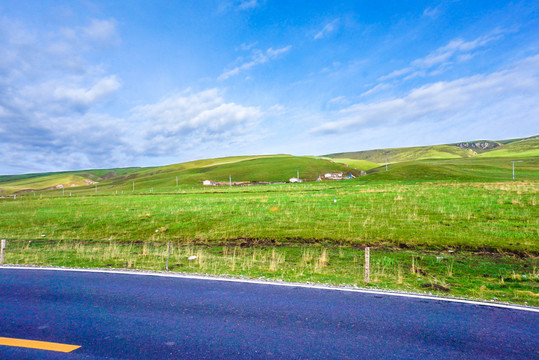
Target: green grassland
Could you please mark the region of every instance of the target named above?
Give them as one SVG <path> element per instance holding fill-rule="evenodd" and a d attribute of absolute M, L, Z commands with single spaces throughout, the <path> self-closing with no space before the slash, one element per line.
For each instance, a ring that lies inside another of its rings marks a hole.
<path fill-rule="evenodd" d="M 480 157 L 473 158 L 424 160 L 397 163 L 388 165 L 388 171 L 385 171 L 385 166 L 372 169 L 369 172 L 369 176 L 359 179 L 364 182 L 383 181 L 407 181 L 409 182 L 422 181 L 488 182 L 503 181 L 508 181 L 512 180 L 512 160 L 522 161 L 515 164 L 515 179 L 530 181 L 539 181 L 539 157 L 512 158 L 498 157 L 500 158 Z"/>
<path fill-rule="evenodd" d="M 235 157 L 203 160 L 160 167 L 95 170 L 0 177 L 1 195 L 19 194 L 0 198 L 0 237 L 9 241 L 8 263 L 93 267 L 117 267 L 164 270 L 165 244 L 173 243 L 171 267 L 175 271 L 254 277 L 292 281 L 304 281 L 441 293 L 487 300 L 499 300 L 539 305 L 539 213 L 537 209 L 539 189 L 539 160 L 536 137 L 499 142 L 499 147 L 471 156 L 452 156 L 460 152 L 474 151 L 450 145 L 423 149 L 415 154 L 423 160 L 403 155 L 405 161 L 389 163 L 388 168 L 362 160 L 292 156 L 288 155 Z M 307 183 L 248 186 L 201 186 L 203 180 L 226 181 L 251 181 L 282 182 L 296 176 L 298 170 Z M 373 282 L 362 283 L 363 249 L 367 245 L 374 250 Z M 369 166 L 368 175 L 341 181 L 312 181 L 325 172 L 358 173 Z M 68 186 L 64 189 L 24 192 L 20 190 L 47 188 L 58 184 Z M 86 179 L 96 181 L 91 185 L 70 186 Z M 198 260 L 191 262 L 186 258 L 194 254 Z M 512 180 L 512 167 L 515 160 L 515 176 Z"/>
<path fill-rule="evenodd" d="M 257 242 L 281 242 L 308 243 L 326 241 L 353 246 L 378 245 L 434 248 L 438 249 L 461 248 L 475 251 L 486 248 L 522 254 L 539 252 L 538 235 L 537 197 L 539 180 L 539 158 L 522 158 L 516 169 L 516 181 L 512 181 L 512 163 L 506 158 L 483 158 L 445 159 L 404 162 L 371 169 L 369 174 L 352 180 L 241 187 L 204 187 L 200 185 L 203 178 L 226 182 L 232 173 L 234 181 L 282 181 L 300 171 L 302 177 L 312 180 L 325 171 L 353 171 L 347 167 L 320 158 L 277 156 L 218 159 L 159 168 L 130 170 L 122 175 L 93 185 L 21 194 L 16 198 L 0 198 L 0 236 L 12 239 L 36 240 L 43 234 L 52 239 L 76 239 L 88 241 L 118 240 L 123 241 L 154 240 L 172 240 L 187 243 L 221 244 L 240 239 Z M 180 181 L 176 187 L 176 175 Z"/>
<path fill-rule="evenodd" d="M 135 241 L 140 240 L 172 240 L 188 243 L 220 244 L 241 239 L 257 242 L 311 242 L 328 241 L 352 246 L 379 245 L 434 248 L 438 249 L 457 248 L 477 250 L 488 248 L 517 253 L 539 253 L 537 206 L 538 182 L 531 182 L 462 184 L 458 183 L 382 183 L 366 185 L 357 181 L 262 186 L 246 188 L 180 188 L 175 193 L 139 192 L 127 195 L 108 193 L 65 195 L 59 193 L 42 198 L 30 195 L 1 199 L 0 236 L 5 238 L 32 240 L 39 239 L 42 234 L 52 239 L 107 240 Z"/>

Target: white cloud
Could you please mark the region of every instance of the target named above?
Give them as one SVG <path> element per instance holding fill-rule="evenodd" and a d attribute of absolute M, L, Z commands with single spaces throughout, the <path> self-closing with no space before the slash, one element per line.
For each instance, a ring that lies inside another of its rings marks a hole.
<path fill-rule="evenodd" d="M 381 83 L 364 92 L 359 96 L 361 97 L 365 97 L 373 94 L 383 90 L 387 89 L 391 87 L 391 85 L 385 83 Z"/>
<path fill-rule="evenodd" d="M 403 75 L 408 74 L 414 70 L 410 67 L 406 67 L 408 68 L 399 69 L 394 71 L 387 75 L 383 76 L 378 79 L 380 81 L 384 81 L 399 77 L 400 77 Z"/>
<path fill-rule="evenodd" d="M 97 19 L 93 19 L 89 25 L 85 27 L 81 28 L 81 30 L 87 39 L 94 41 L 101 44 L 116 44 L 119 40 L 119 35 L 117 31 L 116 21 L 113 19 L 101 20 Z"/>
<path fill-rule="evenodd" d="M 337 120 L 327 122 L 311 130 L 311 134 L 329 134 L 348 133 L 374 127 L 395 126 L 412 123 L 422 123 L 426 124 L 451 120 L 455 124 L 472 122 L 476 128 L 498 126 L 515 126 L 515 121 L 532 129 L 539 112 L 539 104 L 536 100 L 539 96 L 539 55 L 524 60 L 509 69 L 484 75 L 477 75 L 452 81 L 431 83 L 412 90 L 405 96 L 377 102 L 355 104 L 337 113 Z"/>
<path fill-rule="evenodd" d="M 252 9 L 257 7 L 261 4 L 260 0 L 240 0 L 239 4 L 238 5 L 238 9 L 243 10 L 247 10 Z"/>
<path fill-rule="evenodd" d="M 80 79 L 76 77 L 69 77 L 57 80 L 44 80 L 35 84 L 31 83 L 20 84 L 11 92 L 9 100 L 5 99 L 21 114 L 28 118 L 32 118 L 40 114 L 46 114 L 50 117 L 63 116 L 75 113 L 85 113 L 98 104 L 108 101 L 121 86 L 115 75 L 111 75 L 95 79 L 91 78 L 85 79 Z M 82 82 L 89 83 L 88 85 L 80 83 Z"/>
<path fill-rule="evenodd" d="M 474 55 L 473 51 L 486 46 L 490 43 L 503 38 L 504 34 L 513 30 L 506 30 L 497 28 L 487 34 L 470 41 L 466 41 L 459 38 L 451 40 L 450 42 L 425 56 L 412 61 L 408 67 L 396 70 L 378 79 L 380 81 L 384 81 L 401 77 L 407 75 L 403 80 L 408 80 L 413 78 L 438 75 L 455 63 L 461 63 L 471 59 Z"/>
<path fill-rule="evenodd" d="M 118 150 L 123 141 L 119 136 L 121 120 L 109 116 L 96 113 L 97 108 L 111 99 L 120 88 L 120 81 L 115 75 L 109 74 L 87 60 L 84 55 L 92 52 L 115 34 L 112 20 L 91 22 L 88 27 L 64 28 L 54 31 L 42 32 L 5 18 L 0 18 L 0 121 L 0 130 L 5 158 L 2 165 L 6 168 L 19 168 L 42 169 L 45 163 L 50 168 L 63 169 L 95 166 L 102 161 L 107 164 L 114 164 L 121 156 Z"/>
<path fill-rule="evenodd" d="M 237 149 L 259 138 L 257 127 L 264 114 L 260 109 L 225 100 L 220 90 L 214 89 L 198 92 L 189 91 L 171 96 L 156 103 L 134 107 L 122 116 L 114 116 L 102 113 L 105 105 L 114 99 L 121 86 L 121 80 L 88 60 L 93 53 L 116 36 L 114 20 L 92 21 L 87 27 L 67 28 L 45 34 L 34 32 L 30 28 L 0 19 L 0 30 L 17 28 L 17 31 L 0 31 L 0 124 L 0 150 L 4 156 L 0 171 L 41 171 L 79 169 L 85 168 L 127 166 L 143 158 L 178 157 L 186 153 L 198 153 L 201 158 L 212 151 L 212 147 Z M 242 64 L 240 71 L 274 59 L 291 49 L 287 47 L 255 54 L 249 63 Z"/>
<path fill-rule="evenodd" d="M 314 36 L 313 40 L 318 40 L 324 38 L 328 36 L 336 30 L 339 20 L 340 19 L 336 19 L 331 22 L 327 24 L 323 27 L 321 31 L 320 31 Z"/>
<path fill-rule="evenodd" d="M 455 39 L 451 41 L 446 45 L 438 49 L 425 57 L 412 62 L 412 67 L 429 68 L 447 62 L 456 54 L 466 54 L 480 47 L 482 47 L 495 40 L 499 39 L 501 36 L 498 30 L 494 33 L 484 36 L 479 37 L 471 41 L 465 41 L 461 39 Z"/>
<path fill-rule="evenodd" d="M 236 50 L 248 51 L 254 48 L 258 43 L 256 40 L 255 42 L 249 43 L 244 43 L 239 46 Z"/>
<path fill-rule="evenodd" d="M 222 73 L 218 78 L 218 80 L 225 80 L 240 73 L 242 71 L 250 69 L 255 66 L 266 63 L 270 61 L 278 58 L 282 55 L 290 51 L 291 47 L 290 45 L 285 47 L 277 49 L 270 48 L 263 52 L 259 50 L 254 50 L 251 55 L 251 59 L 249 61 L 243 62 L 239 65 L 233 68 Z"/>
<path fill-rule="evenodd" d="M 423 12 L 423 16 L 428 17 L 435 19 L 437 18 L 440 12 L 440 6 L 436 6 L 438 7 L 427 7 Z"/>
<path fill-rule="evenodd" d="M 222 0 L 217 2 L 217 7 L 216 9 L 217 13 L 225 13 L 231 11 L 247 11 L 252 10 L 258 8 L 262 6 L 266 3 L 266 0 Z"/>
<path fill-rule="evenodd" d="M 248 141 L 262 114 L 258 108 L 245 106 L 225 101 L 217 89 L 211 89 L 197 93 L 187 93 L 171 96 L 157 103 L 134 108 L 132 112 L 132 122 L 136 123 L 136 129 L 130 137 L 133 141 L 132 146 L 134 151 L 142 155 L 151 155 L 155 156 L 177 154 L 197 146 L 206 147 L 218 143 L 222 146 L 229 146 L 236 143 Z"/>
<path fill-rule="evenodd" d="M 349 99 L 345 96 L 337 96 L 339 97 L 335 97 L 329 100 L 327 103 L 328 106 L 334 106 L 347 105 L 350 103 Z"/>
<path fill-rule="evenodd" d="M 120 83 L 114 75 L 108 76 L 98 80 L 92 87 L 88 89 L 77 87 L 69 87 L 59 86 L 54 89 L 53 94 L 54 98 L 61 101 L 65 101 L 72 104 L 70 106 L 80 109 L 88 108 L 100 100 L 109 96 L 115 92 L 120 88 Z"/>

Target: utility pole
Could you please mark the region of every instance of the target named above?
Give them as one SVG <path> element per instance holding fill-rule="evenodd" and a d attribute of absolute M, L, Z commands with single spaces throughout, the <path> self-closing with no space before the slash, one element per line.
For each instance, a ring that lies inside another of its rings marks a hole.
<path fill-rule="evenodd" d="M 229 175 L 229 186 L 232 186 L 231 175 Z"/>

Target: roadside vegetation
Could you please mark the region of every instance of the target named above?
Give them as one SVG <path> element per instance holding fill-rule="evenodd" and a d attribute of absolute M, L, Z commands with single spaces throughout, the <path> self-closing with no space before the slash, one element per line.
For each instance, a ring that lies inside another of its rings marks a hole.
<path fill-rule="evenodd" d="M 295 243 L 264 245 L 231 244 L 206 246 L 186 244 L 182 242 L 101 242 L 97 241 L 88 242 L 75 240 L 53 241 L 9 241 L 7 261 L 11 264 L 73 267 L 82 268 L 113 268 L 117 269 L 166 271 L 168 257 L 168 270 L 174 272 L 229 276 L 272 281 L 281 281 L 379 289 L 432 294 L 488 301 L 517 303 L 532 306 L 539 306 L 539 265 L 535 256 L 520 257 L 513 254 L 465 251 L 397 249 L 380 246 L 371 247 L 370 282 L 366 284 L 364 274 L 364 251 L 359 247 L 342 246 L 327 242 L 315 244 L 299 244 Z"/>

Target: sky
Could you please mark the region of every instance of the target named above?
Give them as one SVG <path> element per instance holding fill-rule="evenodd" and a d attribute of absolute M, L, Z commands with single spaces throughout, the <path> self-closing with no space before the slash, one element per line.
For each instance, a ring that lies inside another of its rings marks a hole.
<path fill-rule="evenodd" d="M 140 166 L 158 166 L 206 158 L 266 154 L 317 155 L 382 148 L 441 144 L 482 139 L 498 140 L 539 135 L 539 1 L 413 1 L 213 0 L 98 1 L 76 0 L 0 0 L 0 174 Z"/>

